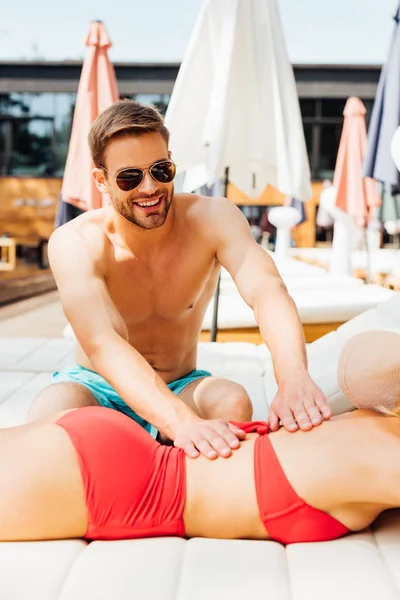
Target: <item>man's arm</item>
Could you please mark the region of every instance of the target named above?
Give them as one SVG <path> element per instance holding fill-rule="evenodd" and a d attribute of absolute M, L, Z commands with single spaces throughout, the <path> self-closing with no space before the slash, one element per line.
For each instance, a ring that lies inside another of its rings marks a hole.
<path fill-rule="evenodd" d="M 253 311 L 262 336 L 271 351 L 276 379 L 278 384 L 278 392 L 271 406 L 269 420 L 272 430 L 278 429 L 280 419 L 287 429 L 293 431 L 298 428 L 296 421 L 303 430 L 321 423 L 321 415 L 325 418 L 329 418 L 331 413 L 323 394 L 309 376 L 303 331 L 296 307 L 283 282 L 271 257 L 254 241 L 246 219 L 239 209 L 228 200 L 222 198 L 217 209 L 220 214 L 215 218 L 218 225 L 218 238 L 217 259 L 231 274 L 243 299 Z"/>
<path fill-rule="evenodd" d="M 202 420 L 180 399 L 172 393 L 164 382 L 139 352 L 129 344 L 126 325 L 110 297 L 104 278 L 101 240 L 92 240 L 90 245 L 84 235 L 69 227 L 56 230 L 51 237 L 49 244 L 49 259 L 58 287 L 64 312 L 73 329 L 79 343 L 96 371 L 103 376 L 133 410 L 184 449 L 189 456 L 196 457 L 198 450 L 210 458 L 215 458 L 218 452 L 224 456 L 230 454 L 230 447 L 237 447 L 239 443 L 236 436 L 244 437 L 239 429 L 221 422 L 214 423 Z M 94 230 L 92 238 L 100 237 Z"/>

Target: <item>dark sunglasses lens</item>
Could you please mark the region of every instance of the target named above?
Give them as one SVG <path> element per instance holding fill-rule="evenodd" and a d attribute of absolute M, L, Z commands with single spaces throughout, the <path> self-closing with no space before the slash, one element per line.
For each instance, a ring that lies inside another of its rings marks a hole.
<path fill-rule="evenodd" d="M 116 180 L 118 187 L 123 191 L 129 191 L 137 187 L 141 182 L 143 177 L 143 173 L 141 170 L 133 169 L 127 169 L 127 170 L 120 172 L 117 177 Z"/>
<path fill-rule="evenodd" d="M 156 180 L 161 183 L 167 183 L 171 182 L 174 178 L 176 173 L 176 168 L 175 164 L 169 161 L 161 162 L 154 164 L 151 168 L 151 174 L 154 178 Z"/>

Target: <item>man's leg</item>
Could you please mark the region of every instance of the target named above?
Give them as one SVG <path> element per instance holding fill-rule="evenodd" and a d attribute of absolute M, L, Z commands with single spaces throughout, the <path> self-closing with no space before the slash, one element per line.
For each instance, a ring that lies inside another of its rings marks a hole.
<path fill-rule="evenodd" d="M 51 385 L 44 389 L 35 399 L 28 413 L 27 421 L 31 421 L 48 416 L 54 413 L 58 413 L 62 411 L 75 408 L 79 408 L 87 406 L 97 406 L 98 403 L 92 393 L 83 385 L 71 382 L 59 382 Z"/>
<path fill-rule="evenodd" d="M 188 385 L 177 395 L 201 417 L 207 419 L 222 418 L 220 419 L 239 421 L 251 421 L 253 410 L 251 401 L 245 389 L 239 384 L 223 378 L 210 376 L 194 381 Z"/>

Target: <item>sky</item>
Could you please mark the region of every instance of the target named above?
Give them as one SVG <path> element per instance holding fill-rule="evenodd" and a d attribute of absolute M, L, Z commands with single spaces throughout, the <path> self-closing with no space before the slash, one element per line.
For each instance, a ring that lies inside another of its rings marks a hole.
<path fill-rule="evenodd" d="M 114 62 L 181 62 L 203 0 L 69 0 L 63 3 L 52 0 L 8 0 L 2 4 L 0 19 L 0 60 L 27 59 L 61 60 L 82 59 L 85 51 L 83 43 L 91 20 L 98 19 L 104 22 L 113 44 L 109 55 Z M 278 0 L 287 49 L 292 63 L 327 63 L 380 64 L 385 61 L 393 28 L 393 15 L 400 0 Z"/>

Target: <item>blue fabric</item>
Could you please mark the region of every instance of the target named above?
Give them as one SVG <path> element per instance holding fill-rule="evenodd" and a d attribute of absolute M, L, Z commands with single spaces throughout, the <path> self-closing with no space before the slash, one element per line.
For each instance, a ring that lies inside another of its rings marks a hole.
<path fill-rule="evenodd" d="M 363 168 L 363 176 L 372 178 L 392 186 L 392 193 L 400 193 L 400 174 L 391 156 L 390 146 L 393 135 L 400 123 L 400 1 L 394 19 L 395 24 L 387 60 L 382 69 L 376 95 L 368 132 L 368 143 Z"/>
<path fill-rule="evenodd" d="M 296 227 L 301 224 L 307 220 L 307 218 L 305 210 L 304 202 L 301 201 L 294 198 L 291 198 L 290 204 L 289 206 L 294 208 L 299 211 L 301 217 L 299 223 L 297 223 Z"/>
<path fill-rule="evenodd" d="M 71 382 L 83 385 L 92 393 L 99 405 L 116 410 L 125 414 L 134 420 L 148 432 L 152 437 L 157 438 L 158 431 L 155 427 L 143 419 L 128 406 L 104 378 L 96 372 L 86 369 L 78 364 L 74 364 L 54 373 L 52 383 Z M 196 369 L 191 372 L 182 378 L 167 384 L 168 387 L 176 396 L 190 383 L 198 379 L 210 376 L 211 372 Z"/>

